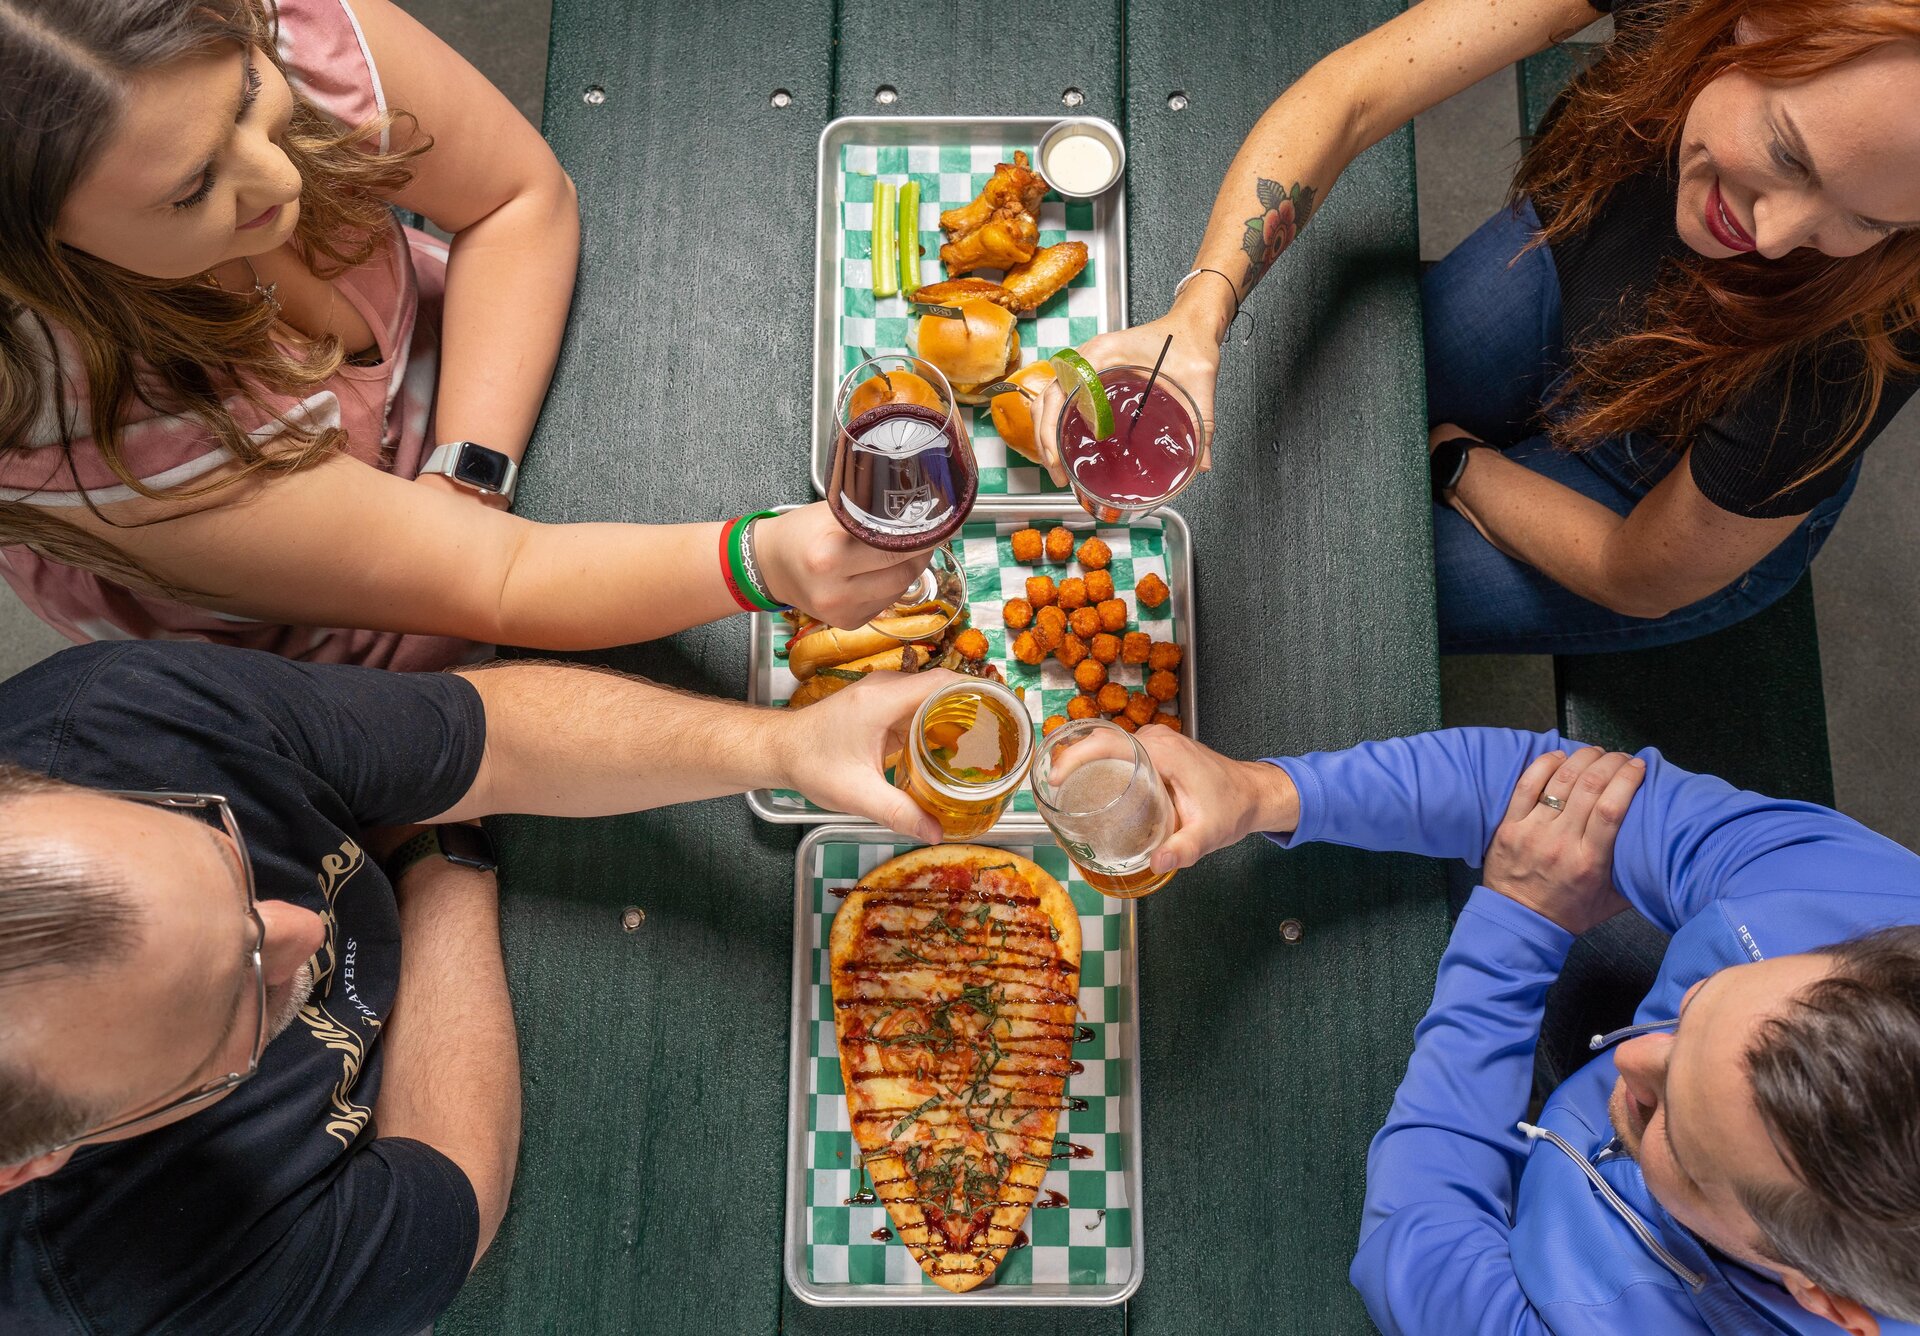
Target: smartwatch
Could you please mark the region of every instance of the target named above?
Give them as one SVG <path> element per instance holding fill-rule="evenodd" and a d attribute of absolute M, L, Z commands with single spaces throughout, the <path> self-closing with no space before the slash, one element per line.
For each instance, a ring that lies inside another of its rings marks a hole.
<path fill-rule="evenodd" d="M 1459 482 L 1464 473 L 1470 451 L 1475 448 L 1488 447 L 1486 442 L 1468 436 L 1460 436 L 1443 441 L 1430 452 L 1430 488 L 1433 501 L 1440 505 L 1449 505 L 1448 494 Z"/>
<path fill-rule="evenodd" d="M 497 861 L 491 841 L 483 826 L 466 824 L 437 825 L 405 841 L 385 860 L 385 870 L 391 883 L 395 883 L 416 863 L 437 854 L 456 866 L 487 872 L 496 871 Z"/>
<path fill-rule="evenodd" d="M 511 505 L 517 484 L 518 465 L 504 454 L 473 442 L 453 442 L 440 444 L 427 457 L 420 470 L 420 475 L 439 474 L 480 494 L 501 496 Z"/>

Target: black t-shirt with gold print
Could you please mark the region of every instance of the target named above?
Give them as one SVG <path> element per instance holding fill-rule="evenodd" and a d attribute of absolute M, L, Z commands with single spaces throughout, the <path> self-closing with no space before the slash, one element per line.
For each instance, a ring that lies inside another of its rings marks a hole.
<path fill-rule="evenodd" d="M 0 685 L 0 758 L 83 786 L 216 792 L 230 799 L 253 860 L 259 898 L 290 901 L 321 914 L 326 929 L 310 1003 L 265 1050 L 258 1075 L 221 1101 L 181 1122 L 120 1143 L 80 1150 L 57 1174 L 0 1196 L 0 1329 L 8 1333 L 174 1331 L 201 1333 L 419 1332 L 459 1291 L 477 1243 L 478 1213 L 470 1183 L 451 1160 L 420 1142 L 379 1136 L 372 1115 L 381 1080 L 380 1032 L 397 990 L 400 944 L 394 890 L 359 842 L 363 827 L 415 821 L 447 809 L 470 787 L 482 753 L 485 723 L 477 693 L 460 677 L 302 664 L 251 651 L 183 643 L 114 643 L 71 649 Z"/>

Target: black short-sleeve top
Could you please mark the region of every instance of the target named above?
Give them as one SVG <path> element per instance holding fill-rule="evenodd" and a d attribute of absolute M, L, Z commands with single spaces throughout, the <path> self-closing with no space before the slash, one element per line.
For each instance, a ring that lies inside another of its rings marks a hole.
<path fill-rule="evenodd" d="M 1691 443 L 1690 472 L 1701 492 L 1718 507 L 1744 517 L 1762 518 L 1801 515 L 1840 490 L 1860 456 L 1920 386 L 1920 377 L 1889 377 L 1867 430 L 1849 451 L 1804 480 L 1800 475 L 1851 429 L 1864 362 L 1863 354 L 1848 340 L 1838 338 L 1795 364 L 1774 369 L 1704 425 Z M 1667 267 L 1694 255 L 1676 232 L 1679 178 L 1670 161 L 1617 185 L 1592 223 L 1580 233 L 1555 243 L 1553 256 L 1561 287 L 1563 338 L 1568 349 L 1594 343 L 1634 319 Z M 1617 31 L 1643 40 L 1662 15 L 1656 0 L 1590 0 L 1596 9 L 1614 12 Z M 1920 360 L 1920 337 L 1901 347 L 1907 356 Z"/>
<path fill-rule="evenodd" d="M 412 1336 L 430 1324 L 464 1283 L 480 1233 L 477 1201 L 465 1173 L 443 1153 L 419 1141 L 381 1135 L 374 1115 L 383 1076 L 382 1033 L 398 989 L 401 948 L 395 890 L 361 845 L 361 829 L 427 819 L 451 806 L 472 786 L 485 746 L 485 721 L 478 693 L 460 676 L 298 663 L 256 651 L 179 642 L 108 642 L 70 649 L 0 684 L 0 759 L 86 787 L 209 791 L 229 798 L 249 852 L 260 900 L 286 900 L 320 914 L 326 926 L 308 1004 L 266 1048 L 256 1077 L 182 1121 L 118 1142 L 81 1148 L 62 1170 L 0 1196 L 0 1331 L 15 1336 L 49 1333 L 192 1332 Z"/>

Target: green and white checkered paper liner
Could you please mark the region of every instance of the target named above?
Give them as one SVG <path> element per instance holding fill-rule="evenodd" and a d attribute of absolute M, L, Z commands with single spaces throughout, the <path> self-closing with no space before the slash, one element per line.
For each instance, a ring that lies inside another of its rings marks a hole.
<path fill-rule="evenodd" d="M 1083 512 L 984 519 L 978 510 L 951 544 L 966 568 L 971 623 L 988 636 L 990 660 L 1000 668 L 1010 686 L 1024 690 L 1026 707 L 1036 727 L 1049 715 L 1064 715 L 1077 690 L 1070 671 L 1050 655 L 1038 666 L 1023 664 L 1010 656 L 1014 633 L 1003 626 L 1002 607 L 1007 599 L 1024 596 L 1027 577 L 1044 574 L 1058 581 L 1087 574 L 1078 563 L 1021 565 L 1013 560 L 1010 538 L 1014 531 L 1031 526 L 1044 533 L 1063 521 L 1076 535 L 1075 546 L 1096 532 L 1113 551 L 1109 568 L 1117 596 L 1128 606 L 1128 630 L 1144 630 L 1158 641 L 1173 641 L 1176 608 L 1190 593 L 1175 582 L 1167 557 L 1165 524 L 1153 515 L 1124 526 L 1097 525 Z M 766 613 L 754 614 L 752 634 L 760 641 L 758 661 L 766 666 L 764 679 L 756 684 L 753 699 L 783 706 L 799 683 L 772 650 L 786 641 L 785 623 Z M 1139 605 L 1135 593 L 1136 582 L 1152 572 L 1168 585 L 1171 596 L 1156 609 Z M 1133 691 L 1143 690 L 1146 668 L 1117 662 L 1109 667 L 1109 678 Z M 772 790 L 771 806 L 784 811 L 818 813 L 822 811 L 793 790 Z M 1023 786 L 1010 805 L 1009 812 L 1038 815 L 1031 789 Z M 1190 679 L 1191 663 L 1182 663 L 1183 692 Z M 1184 696 L 1160 708 L 1182 711 Z"/>
<path fill-rule="evenodd" d="M 998 162 L 1011 162 L 1016 147 L 1033 157 L 1034 145 L 848 146 L 842 150 L 838 185 L 841 223 L 841 271 L 835 327 L 839 331 L 841 376 L 860 363 L 866 351 L 906 353 L 910 318 L 904 294 L 877 300 L 872 293 L 871 240 L 874 179 L 898 185 L 911 180 L 921 183 L 920 228 L 922 283 L 940 282 L 947 275 L 937 256 L 943 239 L 937 222 L 941 212 L 970 202 L 990 179 Z M 1039 217 L 1041 248 L 1071 240 L 1088 244 L 1087 267 L 1035 313 L 1018 320 L 1022 364 L 1043 360 L 1064 347 L 1077 347 L 1105 330 L 1107 266 L 1104 235 L 1095 230 L 1095 201 L 1066 201 L 1050 191 L 1043 201 Z M 969 409 L 971 438 L 979 470 L 979 495 L 1062 493 L 1038 466 L 1009 450 L 994 428 L 985 406 Z"/>
<path fill-rule="evenodd" d="M 1066 1096 L 1086 1099 L 1087 1110 L 1061 1113 L 1056 1138 L 1090 1149 L 1091 1158 L 1058 1161 L 1047 1175 L 1037 1199 L 1056 1189 L 1069 1199 L 1068 1207 L 1034 1210 L 1024 1226 L 1032 1245 L 1009 1251 L 992 1284 L 1000 1292 L 1032 1285 L 1117 1286 L 1131 1279 L 1134 1267 L 1132 1209 L 1126 1170 L 1131 1158 L 1126 1107 L 1137 1094 L 1133 1084 L 1131 978 L 1123 976 L 1127 902 L 1102 896 L 1080 879 L 1062 850 L 1049 842 L 1003 846 L 1035 861 L 1066 886 L 1079 914 L 1083 943 L 1079 1021 L 1094 1037 L 1073 1049 L 1084 1070 L 1070 1078 Z M 809 884 L 810 956 L 807 1021 L 810 1037 L 806 1150 L 806 1277 L 815 1284 L 882 1284 L 938 1290 L 898 1239 L 875 1242 L 870 1234 L 892 1224 L 883 1204 L 845 1206 L 862 1177 L 851 1136 L 836 1039 L 827 943 L 833 918 L 843 900 L 832 889 L 849 887 L 879 864 L 917 845 L 825 841 L 816 846 Z"/>

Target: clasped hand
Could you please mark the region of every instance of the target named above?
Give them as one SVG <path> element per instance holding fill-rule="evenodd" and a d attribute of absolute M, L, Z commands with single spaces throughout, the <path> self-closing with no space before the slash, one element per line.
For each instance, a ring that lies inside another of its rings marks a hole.
<path fill-rule="evenodd" d="M 1482 883 L 1579 936 L 1630 906 L 1614 885 L 1612 874 L 1614 846 L 1646 766 L 1637 758 L 1588 746 L 1570 756 L 1557 750 L 1536 758 L 1519 776 L 1505 815 L 1488 848 Z M 1542 800 L 1549 796 L 1565 803 L 1561 810 Z"/>

